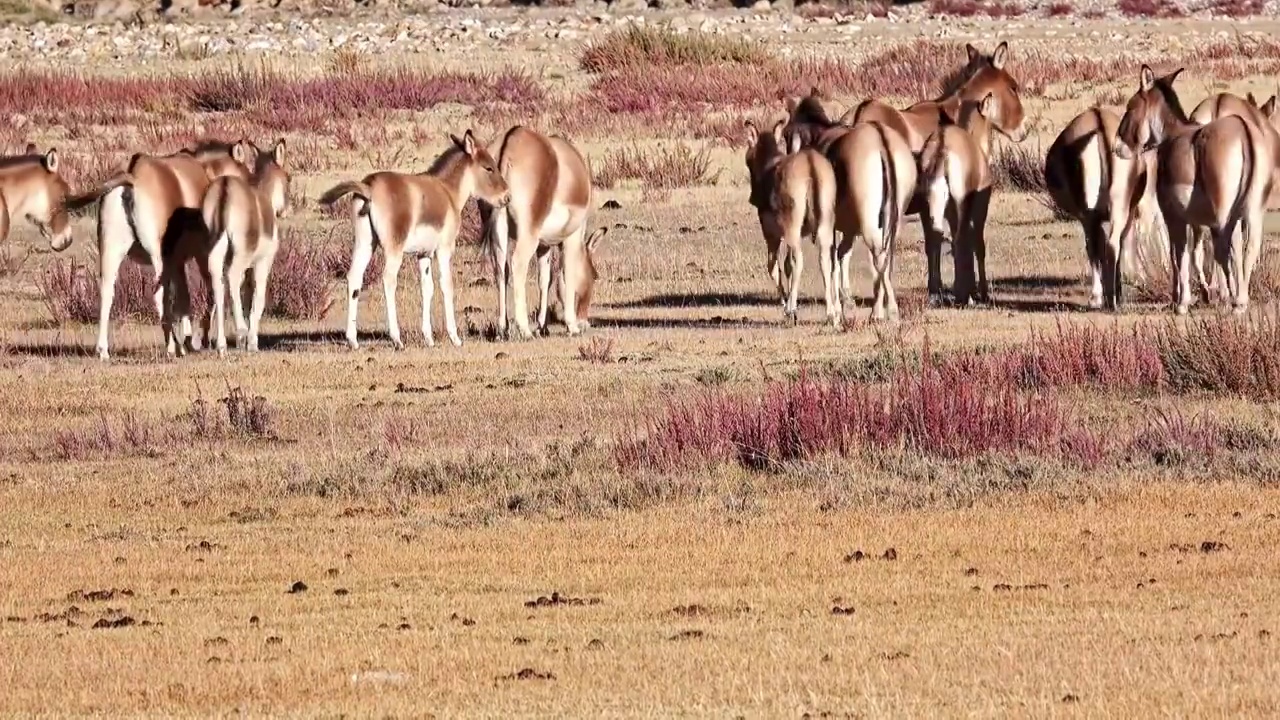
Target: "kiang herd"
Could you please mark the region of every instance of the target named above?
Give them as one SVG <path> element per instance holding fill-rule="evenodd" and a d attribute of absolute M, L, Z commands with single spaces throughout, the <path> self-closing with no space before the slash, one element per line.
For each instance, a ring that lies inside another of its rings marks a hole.
<path fill-rule="evenodd" d="M 877 99 L 864 101 L 832 121 L 816 88 L 805 98 L 786 100 L 787 116 L 768 129 L 746 123 L 750 196 L 766 243 L 768 274 L 776 284 L 786 317 L 795 322 L 806 236 L 817 245 L 828 322 L 839 328 L 851 299 L 850 268 L 855 235 L 867 244 L 873 281 L 872 320 L 895 320 L 899 312 L 892 281 L 896 236 L 907 215 L 919 216 L 925 239 L 929 302 L 943 303 L 943 245 L 949 240 L 954 263 L 951 303 L 990 302 L 985 232 L 993 185 L 991 142 L 995 132 L 1019 143 L 1029 134 L 1018 83 L 1008 70 L 1009 44 L 1002 42 L 990 56 L 967 44 L 967 64 L 946 80 L 943 96 L 899 109 Z M 1091 278 L 1090 307 L 1120 308 L 1122 267 L 1138 230 L 1165 229 L 1176 313 L 1185 314 L 1192 300 L 1191 274 L 1205 303 L 1224 296 L 1238 314 L 1248 309 L 1250 277 L 1261 255 L 1263 215 L 1280 192 L 1280 100 L 1215 94 L 1186 114 L 1172 85 L 1182 69 L 1158 78 L 1145 64 L 1122 116 L 1095 106 L 1070 121 L 1047 151 L 1043 178 L 1054 205 L 1082 224 Z M 168 353 L 178 356 L 196 347 L 185 267 L 194 260 L 208 290 L 208 313 L 201 319 L 202 345 L 226 353 L 225 300 L 229 293 L 238 348 L 255 351 L 272 265 L 290 204 L 286 144 L 282 139 L 265 149 L 243 139 L 236 143 L 209 142 L 168 155 L 135 154 L 124 169 L 88 192 L 73 193 L 60 175 L 57 152 L 29 146 L 23 155 L 0 159 L 0 239 L 6 238 L 13 217 L 27 217 L 59 252 L 72 243 L 70 214 L 97 205 L 100 284 L 98 355 L 108 358 L 110 318 L 118 270 L 127 256 L 154 269 L 155 300 Z M 476 198 L 498 294 L 498 333 L 532 337 L 526 285 L 530 262 L 537 259 L 539 298 L 536 329 L 545 333 L 553 279 L 570 336 L 586 328 L 603 228 L 588 232 L 593 193 L 589 163 L 568 140 L 515 125 L 486 149 L 468 129 L 422 173 L 380 172 L 339 184 L 319 196 L 323 206 L 349 197 L 353 244 L 347 279 L 347 342 L 357 348 L 356 318 L 363 277 L 377 247 L 384 253 L 383 287 L 390 338 L 397 350 L 403 348 L 396 307 L 397 275 L 406 254 L 416 257 L 422 294 L 422 331 L 427 345 L 434 345 L 430 312 L 437 272 L 447 338 L 458 346 L 452 261 L 466 203 Z M 248 272 L 253 273 L 253 298 L 246 317 L 240 289 Z M 1206 270 L 1205 232 L 1214 264 Z"/>

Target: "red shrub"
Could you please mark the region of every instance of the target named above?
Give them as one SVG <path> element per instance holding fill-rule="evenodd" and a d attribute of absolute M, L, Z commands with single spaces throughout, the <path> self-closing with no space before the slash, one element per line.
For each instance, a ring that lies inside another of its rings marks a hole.
<path fill-rule="evenodd" d="M 1049 5 L 1046 14 L 1050 17 L 1066 17 L 1074 14 L 1075 10 L 1074 5 L 1068 0 L 1056 0 Z"/>
<path fill-rule="evenodd" d="M 318 320 L 324 317 L 332 306 L 331 290 L 334 284 L 325 247 L 311 243 L 301 231 L 291 228 L 285 230 L 268 281 L 267 301 L 265 311 L 267 315 L 293 320 Z"/>
<path fill-rule="evenodd" d="M 1185 16 L 1185 12 L 1170 0 L 1119 0 L 1116 8 L 1123 14 L 1130 17 L 1165 18 Z"/>

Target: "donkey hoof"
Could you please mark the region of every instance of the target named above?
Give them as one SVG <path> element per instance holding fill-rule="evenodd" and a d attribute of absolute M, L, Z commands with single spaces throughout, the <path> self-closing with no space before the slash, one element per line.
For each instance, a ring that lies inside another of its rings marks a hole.
<path fill-rule="evenodd" d="M 1246 314 L 1248 309 L 1248 304 L 1234 304 L 1232 307 L 1232 311 L 1233 315 L 1240 316 Z"/>
<path fill-rule="evenodd" d="M 463 343 L 462 339 L 457 335 L 450 335 L 449 338 L 451 344 L 455 347 L 461 347 Z"/>
<path fill-rule="evenodd" d="M 945 299 L 941 293 L 931 292 L 928 297 L 927 304 L 929 307 L 938 308 L 945 305 Z"/>
<path fill-rule="evenodd" d="M 1189 310 L 1188 306 L 1184 304 L 1180 304 L 1175 307 L 1175 314 L 1179 316 L 1185 316 L 1188 314 Z"/>
<path fill-rule="evenodd" d="M 1091 296 L 1088 303 L 1088 308 L 1096 310 L 1102 308 L 1103 304 L 1103 299 L 1101 295 Z"/>
<path fill-rule="evenodd" d="M 402 351 L 405 349 L 405 345 L 401 339 L 397 338 L 393 338 L 392 343 L 394 350 L 398 351 Z"/>

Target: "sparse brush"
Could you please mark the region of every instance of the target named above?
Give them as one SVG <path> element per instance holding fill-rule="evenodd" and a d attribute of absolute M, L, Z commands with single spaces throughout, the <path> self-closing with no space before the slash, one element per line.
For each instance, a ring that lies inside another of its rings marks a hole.
<path fill-rule="evenodd" d="M 1264 14 L 1265 8 L 1263 0 L 1214 0 L 1212 9 L 1215 14 L 1236 18 L 1259 16 Z"/>
<path fill-rule="evenodd" d="M 625 29 L 612 32 L 604 38 L 586 48 L 580 56 L 580 67 L 589 72 L 600 73 L 625 67 L 640 68 L 675 65 L 684 66 L 701 66 L 721 64 L 751 65 L 765 63 L 773 57 L 763 44 L 742 38 L 693 32 L 681 34 L 659 26 L 631 25 Z"/>
<path fill-rule="evenodd" d="M 42 300 L 53 321 L 59 324 L 68 322 L 93 323 L 98 321 L 100 298 L 98 269 L 75 260 L 55 259 L 46 265 L 43 274 L 37 281 Z M 154 297 L 154 275 L 151 270 L 126 259 L 121 265 L 117 279 L 112 310 L 112 320 L 127 318 L 140 321 L 157 321 Z"/>
<path fill-rule="evenodd" d="M 225 406 L 227 423 L 232 431 L 246 437 L 260 439 L 276 439 L 274 427 L 276 412 L 264 396 L 250 394 L 242 388 L 228 385 L 227 395 L 218 401 Z"/>
<path fill-rule="evenodd" d="M 270 316 L 293 320 L 305 320 L 314 321 L 322 319 L 332 307 L 331 291 L 334 283 L 330 265 L 329 252 L 325 246 L 312 244 L 301 231 L 289 227 L 284 233 L 268 281 L 268 293 L 265 312 Z"/>
<path fill-rule="evenodd" d="M 349 45 L 338 48 L 332 53 L 329 65 L 330 71 L 336 74 L 345 76 L 354 75 L 362 71 L 365 66 L 365 55 Z"/>
<path fill-rule="evenodd" d="M 1075 11 L 1074 5 L 1067 0 L 1056 0 L 1048 6 L 1046 12 L 1049 17 L 1065 17 L 1073 15 Z"/>
<path fill-rule="evenodd" d="M 1047 192 L 1044 170 L 1044 155 L 1038 148 L 1034 149 L 1023 144 L 1004 144 L 993 155 L 991 162 L 991 171 L 995 185 L 1004 190 L 1043 194 Z"/>
<path fill-rule="evenodd" d="M 719 170 L 712 172 L 710 151 L 705 148 L 697 150 L 683 144 L 672 144 L 646 150 L 636 145 L 608 153 L 596 166 L 595 179 L 598 185 L 607 188 L 614 188 L 621 180 L 638 180 L 647 189 L 664 190 L 715 184 L 720 174 Z"/>
<path fill-rule="evenodd" d="M 15 276 L 22 268 L 31 255 L 31 250 L 19 254 L 13 247 L 13 243 L 9 238 L 0 242 L 0 278 L 7 278 Z"/>
<path fill-rule="evenodd" d="M 578 346 L 579 359 L 594 364 L 607 364 L 616 361 L 614 340 L 598 336 L 594 336 L 587 342 Z"/>

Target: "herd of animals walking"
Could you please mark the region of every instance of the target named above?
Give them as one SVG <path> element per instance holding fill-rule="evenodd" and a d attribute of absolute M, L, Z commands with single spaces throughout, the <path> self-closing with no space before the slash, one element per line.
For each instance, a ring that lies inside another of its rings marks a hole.
<path fill-rule="evenodd" d="M 918 215 L 925 235 L 929 303 L 943 303 L 942 247 L 949 237 L 954 259 L 953 303 L 989 302 L 985 230 L 993 186 L 990 142 L 994 132 L 1021 143 L 1029 132 L 1017 82 L 1008 69 L 1009 45 L 1003 42 L 988 56 L 968 44 L 968 59 L 940 98 L 898 109 L 878 99 L 866 100 L 832 121 L 816 88 L 806 98 L 786 100 L 788 116 L 765 130 L 746 122 L 750 204 L 756 208 L 768 255 L 767 271 L 778 289 L 786 317 L 795 322 L 806 236 L 817 245 L 828 322 L 840 326 L 851 297 L 850 268 L 855 235 L 867 244 L 873 281 L 872 320 L 894 320 L 899 315 L 893 283 L 895 240 L 906 215 Z M 1185 314 L 1192 300 L 1192 268 L 1203 300 L 1225 296 L 1236 313 L 1248 309 L 1250 277 L 1261 254 L 1263 216 L 1280 187 L 1280 100 L 1214 94 L 1186 115 L 1172 86 L 1181 69 L 1159 78 L 1145 65 L 1122 117 L 1098 106 L 1087 109 L 1066 125 L 1046 154 L 1043 179 L 1056 206 L 1082 224 L 1091 276 L 1090 307 L 1120 308 L 1122 260 L 1138 229 L 1161 224 L 1167 231 L 1175 312 Z M 264 149 L 244 140 L 234 143 L 210 142 L 168 155 L 134 154 L 125 169 L 87 192 L 73 193 L 60 175 L 56 149 L 41 153 L 31 144 L 23 155 L 0 159 L 0 240 L 7 236 L 11 218 L 27 216 L 59 252 L 72 245 L 70 214 L 97 205 L 100 284 L 98 355 L 108 359 L 110 319 L 118 270 L 127 257 L 152 267 L 156 281 L 155 300 L 168 353 L 178 356 L 195 347 L 185 267 L 195 260 L 209 293 L 208 311 L 201 320 L 203 345 L 226 353 L 225 296 L 230 294 L 238 348 L 254 352 L 290 189 L 284 140 Z M 532 337 L 525 286 L 530 263 L 537 259 L 539 296 L 537 328 L 546 331 L 553 274 L 570 336 L 583 331 L 597 273 L 594 257 L 605 228 L 588 233 L 593 193 L 589 163 L 568 140 L 516 125 L 486 149 L 468 129 L 423 173 L 378 172 L 336 185 L 318 198 L 326 206 L 350 196 L 353 245 L 347 280 L 347 341 L 355 349 L 358 300 L 367 266 L 379 246 L 385 257 L 382 281 L 390 341 L 403 349 L 396 304 L 397 275 L 405 254 L 416 256 L 422 295 L 422 329 L 426 344 L 434 345 L 430 316 L 437 270 L 447 337 L 461 345 L 455 317 L 452 260 L 466 202 L 476 197 L 498 291 L 498 333 L 506 335 L 512 318 L 519 336 Z M 241 283 L 252 270 L 254 293 L 247 318 L 242 305 Z M 1206 229 L 1216 268 L 1204 269 Z M 560 272 L 553 273 L 553 250 L 561 252 Z"/>

